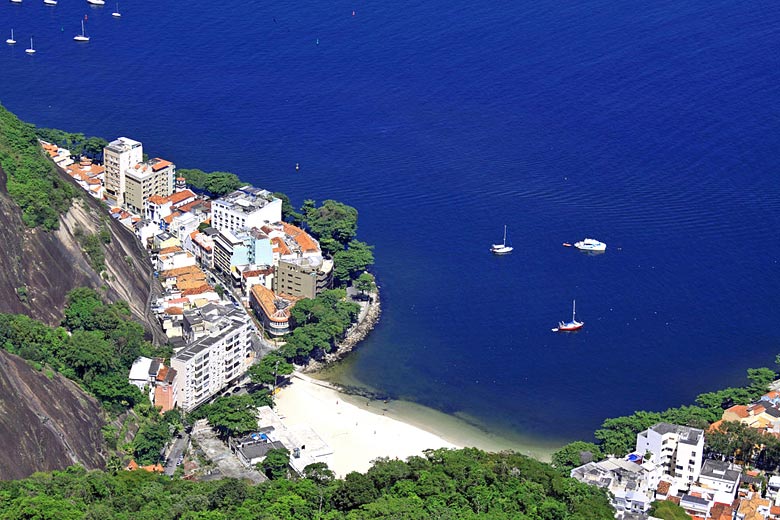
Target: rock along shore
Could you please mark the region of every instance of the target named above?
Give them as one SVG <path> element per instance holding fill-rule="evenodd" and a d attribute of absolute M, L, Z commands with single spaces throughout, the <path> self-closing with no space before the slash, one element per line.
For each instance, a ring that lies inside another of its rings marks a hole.
<path fill-rule="evenodd" d="M 377 290 L 369 294 L 371 300 L 366 304 L 361 304 L 362 309 L 357 323 L 348 331 L 344 339 L 337 343 L 334 351 L 326 354 L 321 358 L 317 360 L 312 359 L 305 366 L 300 369 L 300 372 L 307 373 L 316 373 L 331 364 L 340 361 L 345 357 L 364 339 L 369 335 L 378 322 L 381 314 L 381 301 L 378 287 Z"/>

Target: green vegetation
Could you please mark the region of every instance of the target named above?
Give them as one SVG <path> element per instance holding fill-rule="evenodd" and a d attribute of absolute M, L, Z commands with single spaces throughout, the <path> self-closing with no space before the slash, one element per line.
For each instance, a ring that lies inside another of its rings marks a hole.
<path fill-rule="evenodd" d="M 365 293 L 371 292 L 375 290 L 376 288 L 375 280 L 374 276 L 367 272 L 362 272 L 364 273 L 360 274 L 353 284 L 355 289 L 361 292 L 361 295 L 365 295 Z"/>
<path fill-rule="evenodd" d="M 605 520 L 613 517 L 605 492 L 562 476 L 548 465 L 514 453 L 489 454 L 475 449 L 429 451 L 423 456 L 410 458 L 407 462 L 379 459 L 366 474 L 351 473 L 343 480 L 336 480 L 323 463 L 306 467 L 305 478 L 290 481 L 282 477 L 280 466 L 285 454 L 273 458 L 277 479 L 254 486 L 238 480 L 195 482 L 137 471 L 112 474 L 75 467 L 50 473 L 38 473 L 24 480 L 0 482 L 0 517 L 11 520 L 32 518 L 45 519 L 105 518 L 149 520 L 186 519 L 254 520 L 414 518 L 552 520 Z"/>
<path fill-rule="evenodd" d="M 87 156 L 93 158 L 102 158 L 103 150 L 109 143 L 105 139 L 98 137 L 87 137 L 82 133 L 70 133 L 58 129 L 46 128 L 37 128 L 33 127 L 35 133 L 40 139 L 57 145 L 70 151 L 72 157 Z"/>
<path fill-rule="evenodd" d="M 177 170 L 178 175 L 184 177 L 188 185 L 200 191 L 204 191 L 216 196 L 222 196 L 228 194 L 245 185 L 234 173 L 218 171 L 207 173 L 199 169 L 184 169 L 182 168 Z"/>
<path fill-rule="evenodd" d="M 336 251 L 333 257 L 334 263 L 334 279 L 338 281 L 341 285 L 345 285 L 362 273 L 370 266 L 374 264 L 373 247 L 363 242 L 357 240 L 353 240 L 348 243 L 347 248 Z"/>
<path fill-rule="evenodd" d="M 256 409 L 258 405 L 252 396 L 246 395 L 221 396 L 210 403 L 201 406 L 190 414 L 190 418 L 196 420 L 202 418 L 208 419 L 209 423 L 219 434 L 223 438 L 238 436 L 257 430 L 257 418 Z"/>
<path fill-rule="evenodd" d="M 310 231 L 322 241 L 332 239 L 343 247 L 356 237 L 358 212 L 355 208 L 333 200 L 325 200 L 319 208 L 315 207 L 315 201 L 306 199 L 302 208 L 304 220 Z"/>
<path fill-rule="evenodd" d="M 268 477 L 272 479 L 281 479 L 289 477 L 289 460 L 290 454 L 288 450 L 284 448 L 276 448 L 268 451 L 264 460 L 257 465 L 259 470 L 263 472 Z"/>
<path fill-rule="evenodd" d="M 153 355 L 158 353 L 144 338 L 144 330 L 142 326 L 131 320 L 129 307 L 124 301 L 106 305 L 94 290 L 87 288 L 76 288 L 68 294 L 65 316 L 61 327 L 51 327 L 23 315 L 0 314 L 0 346 L 6 350 L 30 361 L 45 365 L 79 383 L 102 402 L 105 408 L 112 413 L 120 413 L 145 399 L 136 387 L 128 383 L 126 376 L 133 361 L 140 355 Z"/>
<path fill-rule="evenodd" d="M 6 185 L 10 196 L 21 209 L 23 223 L 29 227 L 40 227 L 46 230 L 53 230 L 59 228 L 59 216 L 68 210 L 76 191 L 73 186 L 57 175 L 54 165 L 46 159 L 41 149 L 32 126 L 24 123 L 0 105 L 0 166 L 7 176 Z"/>
<path fill-rule="evenodd" d="M 346 291 L 342 289 L 325 290 L 314 299 L 303 299 L 298 301 L 291 311 L 291 318 L 295 327 L 292 333 L 286 336 L 286 344 L 276 352 L 280 357 L 289 362 L 301 363 L 313 355 L 332 351 L 337 341 L 342 338 L 349 327 L 356 319 L 360 309 L 358 304 L 346 300 Z M 268 361 L 264 358 L 260 364 L 267 363 L 265 367 L 271 367 L 270 363 L 275 363 L 278 358 L 272 358 Z"/>
<path fill-rule="evenodd" d="M 649 512 L 650 516 L 654 516 L 663 520 L 691 520 L 691 516 L 688 515 L 682 507 L 669 501 L 656 501 L 651 504 Z"/>
<path fill-rule="evenodd" d="M 767 390 L 769 384 L 775 377 L 775 372 L 767 367 L 747 370 L 748 385 L 744 387 L 736 387 L 700 394 L 696 399 L 696 405 L 688 405 L 668 409 L 663 412 L 638 411 L 629 416 L 606 419 L 600 428 L 593 434 L 597 440 L 598 451 L 593 452 L 594 460 L 600 460 L 608 455 L 623 456 L 632 451 L 636 445 L 636 434 L 659 422 L 666 422 L 694 427 L 707 430 L 708 426 L 721 418 L 724 405 L 747 404 L 759 399 Z M 780 441 L 762 437 L 754 430 L 737 425 L 725 426 L 724 434 L 710 434 L 705 437 L 709 454 L 732 458 L 741 453 L 743 458 L 759 466 L 774 469 L 780 465 Z M 576 454 L 583 445 L 594 446 L 589 443 L 582 443 L 578 441 L 563 447 L 553 455 L 554 465 L 567 472 L 571 469 Z"/>
<path fill-rule="evenodd" d="M 283 201 L 282 202 L 282 219 L 298 226 L 303 220 L 303 215 L 295 210 L 288 196 L 280 192 L 276 192 L 271 195 Z"/>

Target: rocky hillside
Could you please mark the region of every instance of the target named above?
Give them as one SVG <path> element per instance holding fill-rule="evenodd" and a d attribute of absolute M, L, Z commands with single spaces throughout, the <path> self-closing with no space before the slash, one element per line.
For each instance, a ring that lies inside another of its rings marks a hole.
<path fill-rule="evenodd" d="M 60 322 L 67 292 L 78 286 L 87 286 L 104 291 L 109 300 L 123 299 L 128 302 L 135 315 L 158 340 L 163 339 L 157 321 L 147 318 L 147 309 L 153 282 L 151 265 L 146 254 L 130 231 L 109 217 L 101 203 L 85 195 L 75 199 L 67 212 L 60 216 L 60 226 L 56 231 L 44 231 L 38 228 L 30 229 L 23 224 L 20 209 L 8 196 L 5 173 L 0 168 L 0 241 L 4 246 L 0 261 L 0 313 L 23 313 L 52 325 Z M 77 236 L 97 233 L 102 229 L 109 230 L 111 242 L 104 246 L 106 254 L 106 271 L 102 277 L 92 268 Z M 58 174 L 68 177 L 63 171 Z"/>
<path fill-rule="evenodd" d="M 105 464 L 102 433 L 101 406 L 95 399 L 85 394 L 77 385 L 58 374 L 46 374 L 35 370 L 20 358 L 0 349 L 0 440 L 4 448 L 0 451 L 0 479 L 13 479 L 26 477 L 36 471 L 59 469 L 78 463 L 88 468 L 102 468 Z"/>

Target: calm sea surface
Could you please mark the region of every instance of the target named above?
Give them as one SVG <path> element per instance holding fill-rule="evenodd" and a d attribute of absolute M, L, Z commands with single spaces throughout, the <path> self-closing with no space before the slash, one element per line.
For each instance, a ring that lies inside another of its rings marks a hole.
<path fill-rule="evenodd" d="M 698 393 L 742 382 L 747 367 L 771 365 L 780 347 L 778 316 L 780 237 L 780 4 L 772 1 L 538 1 L 258 2 L 120 2 L 121 20 L 110 17 L 115 5 L 91 9 L 84 0 L 63 0 L 54 8 L 35 0 L 0 4 L 0 42 L 14 29 L 18 45 L 0 47 L 0 102 L 28 122 L 112 138 L 123 135 L 141 140 L 149 154 L 169 158 L 181 167 L 230 170 L 259 186 L 288 193 L 298 205 L 306 198 L 340 200 L 360 209 L 360 238 L 376 246 L 376 272 L 383 289 L 384 311 L 380 326 L 334 377 L 366 384 L 385 393 L 467 418 L 493 432 L 564 441 L 585 437 L 606 417 L 687 403 Z M 590 257 L 560 246 L 589 235 L 608 243 L 606 254 Z M 570 314 L 573 298 L 585 327 L 579 334 L 555 335 L 549 329 Z M 487 252 L 507 224 L 515 253 L 498 259 Z M 86 13 L 89 44 L 72 42 Z M 38 54 L 24 55 L 32 34 Z"/>

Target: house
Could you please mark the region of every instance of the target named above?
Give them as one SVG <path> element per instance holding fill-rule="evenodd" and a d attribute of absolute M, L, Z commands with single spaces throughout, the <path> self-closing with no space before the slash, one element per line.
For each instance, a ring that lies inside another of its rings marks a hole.
<path fill-rule="evenodd" d="M 282 442 L 270 439 L 268 434 L 274 430 L 273 426 L 260 429 L 256 432 L 240 438 L 230 438 L 227 443 L 231 449 L 237 456 L 243 465 L 247 467 L 251 467 L 263 461 L 270 450 L 275 449 L 286 449 Z"/>
<path fill-rule="evenodd" d="M 211 212 L 211 222 L 213 227 L 220 231 L 235 231 L 241 229 L 250 229 L 254 227 L 260 227 L 268 223 L 278 222 L 282 220 L 282 201 L 274 196 L 268 191 L 249 186 L 245 186 L 222 198 L 212 201 Z"/>
<path fill-rule="evenodd" d="M 735 516 L 736 520 L 766 520 L 770 513 L 771 508 L 771 504 L 770 500 L 761 498 L 759 493 L 753 492 L 747 497 L 741 500 Z"/>

